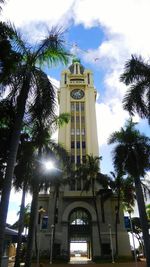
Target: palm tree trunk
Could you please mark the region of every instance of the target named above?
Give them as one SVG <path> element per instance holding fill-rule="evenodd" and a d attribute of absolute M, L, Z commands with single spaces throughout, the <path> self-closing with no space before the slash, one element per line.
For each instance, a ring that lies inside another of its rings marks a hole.
<path fill-rule="evenodd" d="M 36 259 L 38 255 L 38 244 L 37 231 L 37 225 L 35 225 L 35 255 Z"/>
<path fill-rule="evenodd" d="M 39 185 L 39 180 L 37 176 L 33 186 L 33 194 L 31 208 L 31 213 L 29 227 L 28 239 L 27 244 L 27 248 L 25 262 L 25 267 L 30 267 L 31 265 L 32 257 L 33 245 L 35 232 L 35 228 L 37 220 L 38 203 Z"/>
<path fill-rule="evenodd" d="M 52 251 L 54 251 L 55 238 L 56 228 L 55 230 L 56 220 L 56 212 L 58 200 L 59 194 L 59 188 L 60 187 L 56 188 L 55 195 L 54 210 L 54 217 L 53 226 L 54 224 L 53 238 Z"/>
<path fill-rule="evenodd" d="M 115 235 L 116 247 L 116 251 L 115 255 L 118 259 L 118 228 L 119 218 L 120 204 L 120 189 L 119 189 L 117 201 L 117 207 L 115 208 L 117 208 L 115 212 L 116 212 L 115 225 Z"/>
<path fill-rule="evenodd" d="M 150 243 L 149 230 L 147 216 L 146 212 L 144 199 L 143 194 L 142 188 L 141 186 L 141 182 L 139 177 L 135 177 L 135 187 L 137 199 L 138 206 L 140 218 L 141 226 L 143 234 L 144 245 L 145 255 L 146 255 L 147 267 L 150 267 Z"/>
<path fill-rule="evenodd" d="M 10 150 L 8 159 L 7 164 L 6 172 L 2 194 L 0 206 L 0 215 L 1 213 L 0 220 L 0 267 L 1 265 L 3 253 L 5 231 L 6 221 L 8 209 L 10 194 L 12 181 L 14 170 L 17 154 L 19 144 L 20 134 L 21 131 L 23 118 L 25 110 L 26 101 L 28 96 L 29 86 L 29 81 L 25 81 L 19 96 L 18 99 L 18 104 L 16 117 L 10 145 Z"/>
<path fill-rule="evenodd" d="M 95 209 L 97 220 L 98 233 L 99 237 L 99 241 L 101 253 L 101 257 L 103 254 L 102 247 L 101 232 L 99 219 L 97 205 L 96 201 L 95 190 L 94 182 L 92 179 L 92 189 L 93 201 Z"/>
<path fill-rule="evenodd" d="M 25 203 L 26 187 L 25 185 L 23 186 L 22 197 L 20 210 L 19 225 L 18 233 L 17 244 L 17 249 L 16 254 L 14 267 L 20 267 L 20 263 L 21 251 L 22 238 L 22 234 L 24 226 L 24 215 Z"/>

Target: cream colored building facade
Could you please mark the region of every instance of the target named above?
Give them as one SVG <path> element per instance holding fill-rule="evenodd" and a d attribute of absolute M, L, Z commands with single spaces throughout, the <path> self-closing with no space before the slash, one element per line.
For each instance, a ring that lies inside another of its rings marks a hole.
<path fill-rule="evenodd" d="M 67 185 L 61 188 L 57 202 L 53 191 L 52 189 L 50 194 L 40 194 L 39 201 L 39 206 L 42 206 L 47 211 L 46 215 L 47 221 L 45 229 L 41 229 L 42 250 L 49 252 L 50 251 L 52 238 L 54 237 L 53 255 L 58 258 L 65 257 L 69 259 L 76 253 L 73 250 L 73 244 L 78 244 L 79 249 L 80 251 L 80 244 L 86 244 L 86 250 L 83 254 L 89 259 L 93 259 L 102 255 L 106 257 L 111 257 L 111 240 L 112 238 L 113 250 L 115 253 L 115 211 L 116 201 L 114 197 L 107 199 L 104 203 L 104 207 L 103 211 L 99 196 L 96 199 L 98 210 L 98 219 L 97 217 L 93 202 L 91 190 L 87 192 L 82 192 L 83 186 L 82 181 L 78 181 L 71 186 Z M 96 90 L 94 87 L 93 75 L 91 71 L 84 68 L 78 59 L 73 61 L 71 66 L 63 71 L 61 76 L 60 89 L 58 93 L 58 97 L 60 109 L 60 113 L 67 112 L 71 114 L 70 122 L 66 125 L 59 129 L 59 135 L 58 140 L 71 154 L 71 161 L 76 164 L 84 162 L 86 154 L 95 156 L 99 156 L 99 151 L 97 133 L 95 105 L 96 97 Z M 118 226 L 119 255 L 126 256 L 131 255 L 128 235 L 124 226 L 123 212 L 120 210 L 120 222 Z M 100 249 L 98 229 L 98 223 L 100 226 L 102 245 Z M 55 226 L 54 231 L 53 230 L 53 225 Z"/>

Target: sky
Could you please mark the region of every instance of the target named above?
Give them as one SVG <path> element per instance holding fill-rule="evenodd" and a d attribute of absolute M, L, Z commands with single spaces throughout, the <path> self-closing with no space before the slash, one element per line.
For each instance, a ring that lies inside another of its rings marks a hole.
<path fill-rule="evenodd" d="M 94 79 L 94 83 L 97 90 L 96 110 L 97 116 L 97 121 L 98 137 L 100 154 L 103 158 L 101 165 L 101 172 L 108 173 L 113 170 L 111 158 L 111 153 L 112 147 L 107 145 L 107 141 L 111 133 L 121 128 L 129 117 L 128 113 L 122 109 L 122 99 L 127 89 L 125 85 L 119 82 L 120 75 L 123 71 L 125 62 L 130 58 L 132 54 L 142 55 L 148 61 L 150 57 L 150 36 L 149 32 L 150 18 L 149 14 L 150 4 L 150 0 L 62 0 L 45 0 L 41 1 L 33 0 L 7 0 L 5 5 L 1 14 L 1 20 L 10 21 L 17 27 L 21 28 L 23 33 L 24 37 L 32 42 L 36 42 L 45 36 L 47 30 L 56 25 L 64 30 L 64 36 L 66 48 L 77 55 L 80 59 L 82 64 L 93 71 Z M 19 195 L 12 193 L 10 204 L 10 211 L 8 217 L 8 222 L 16 219 L 16 200 L 19 204 Z M 59 87 L 60 74 L 64 66 L 57 67 L 45 70 L 55 84 Z M 140 131 L 150 136 L 149 128 L 146 120 L 142 120 L 137 116 L 133 119 L 138 122 Z"/>

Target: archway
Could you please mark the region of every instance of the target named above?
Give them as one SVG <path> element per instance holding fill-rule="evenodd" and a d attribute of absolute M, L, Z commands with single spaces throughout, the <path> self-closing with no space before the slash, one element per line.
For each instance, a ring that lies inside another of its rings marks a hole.
<path fill-rule="evenodd" d="M 82 208 L 76 208 L 70 212 L 69 217 L 69 228 L 68 226 L 69 234 L 68 232 L 69 239 L 70 257 L 70 261 L 82 261 L 89 260 L 92 258 L 91 233 L 91 216 L 89 212 L 86 209 Z"/>

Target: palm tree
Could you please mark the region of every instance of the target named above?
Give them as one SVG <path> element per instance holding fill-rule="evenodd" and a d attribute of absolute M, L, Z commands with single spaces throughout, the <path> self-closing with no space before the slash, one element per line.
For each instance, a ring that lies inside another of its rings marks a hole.
<path fill-rule="evenodd" d="M 125 126 L 125 128 L 121 128 L 121 130 L 117 132 L 112 133 L 109 139 L 109 144 L 116 144 L 113 151 L 113 163 L 116 171 L 118 172 L 122 171 L 126 173 L 134 178 L 135 188 L 138 206 L 143 234 L 146 255 L 147 261 L 147 266 L 150 266 L 150 249 L 148 225 L 143 194 L 141 184 L 140 177 L 144 177 L 144 176 L 150 165 L 150 139 L 144 135 L 140 134 L 140 132 L 135 128 L 135 124 L 130 119 Z"/>
<path fill-rule="evenodd" d="M 13 51 L 17 51 L 22 56 L 14 71 L 11 75 L 4 80 L 0 80 L 1 84 L 1 88 L 6 89 L 6 84 L 9 84 L 11 89 L 11 96 L 16 102 L 17 108 L 16 117 L 12 134 L 10 146 L 10 151 L 7 163 L 6 173 L 4 183 L 0 207 L 0 215 L 1 213 L 0 222 L 0 262 L 1 262 L 3 247 L 4 236 L 4 232 L 7 214 L 12 180 L 14 169 L 18 148 L 23 118 L 25 113 L 25 109 L 28 108 L 27 101 L 28 97 L 31 96 L 30 99 L 34 104 L 34 101 L 38 100 L 38 95 L 42 95 L 44 100 L 45 100 L 44 104 L 45 110 L 43 115 L 41 112 L 41 116 L 49 114 L 54 112 L 53 107 L 54 107 L 55 97 L 54 89 L 51 83 L 48 79 L 45 73 L 42 71 L 41 66 L 46 63 L 50 65 L 55 64 L 60 62 L 67 63 L 68 59 L 68 55 L 63 46 L 63 40 L 61 32 L 53 28 L 47 37 L 34 47 L 32 47 L 25 42 L 21 37 L 20 33 L 11 25 L 7 25 L 7 29 L 10 30 L 8 35 L 11 46 Z"/>
<path fill-rule="evenodd" d="M 68 154 L 64 148 L 60 145 L 55 142 L 51 139 L 52 132 L 56 130 L 56 126 L 63 125 L 63 120 L 64 118 L 64 123 L 68 122 L 69 118 L 69 114 L 61 114 L 59 117 L 54 114 L 50 114 L 49 118 L 44 119 L 44 117 L 41 117 L 41 109 L 43 109 L 42 101 L 37 101 L 35 107 L 31 111 L 33 123 L 32 134 L 32 140 L 37 150 L 37 157 L 34 170 L 32 182 L 32 194 L 31 213 L 29 225 L 29 230 L 27 246 L 27 250 L 25 262 L 25 267 L 30 267 L 31 265 L 32 254 L 33 244 L 33 240 L 35 232 L 35 228 L 36 224 L 38 207 L 38 195 L 41 188 L 49 188 L 53 181 L 52 176 L 50 180 L 51 175 L 44 172 L 41 165 L 42 165 L 41 159 L 52 158 L 56 161 L 60 158 L 60 161 L 65 163 L 68 162 Z M 60 123 L 59 121 L 60 118 Z"/>
<path fill-rule="evenodd" d="M 125 84 L 130 86 L 123 100 L 123 105 L 124 109 L 128 111 L 131 115 L 134 115 L 136 111 L 137 112 L 141 118 L 147 118 L 150 125 L 150 65 L 146 62 L 144 62 L 143 58 L 140 56 L 134 56 L 132 55 L 131 59 L 127 61 L 125 65 L 125 69 L 123 74 L 121 75 L 120 80 L 125 83 Z"/>
<path fill-rule="evenodd" d="M 0 101 L 0 141 L 0 181 L 0 190 L 2 190 L 3 186 L 5 170 L 6 168 L 6 164 L 9 152 L 10 142 L 11 131 L 14 123 L 15 113 L 15 107 L 14 107 L 12 102 L 7 100 L 8 99 L 4 99 Z"/>
<path fill-rule="evenodd" d="M 135 196 L 134 193 L 133 178 L 131 177 L 124 177 L 125 174 L 123 172 L 117 173 L 111 172 L 111 176 L 113 177 L 109 177 L 109 185 L 115 195 L 117 199 L 117 202 L 115 208 L 115 216 L 116 214 L 115 221 L 115 232 L 116 250 L 115 254 L 117 258 L 118 256 L 118 228 L 119 218 L 120 208 L 121 202 L 123 207 L 133 207 L 134 205 Z"/>
<path fill-rule="evenodd" d="M 22 196 L 20 210 L 19 214 L 18 229 L 17 247 L 15 261 L 15 267 L 19 267 L 20 265 L 21 248 L 22 242 L 22 234 L 25 224 L 25 198 L 27 191 L 29 191 L 31 183 L 33 166 L 33 157 L 34 149 L 33 142 L 28 138 L 30 137 L 26 134 L 22 134 L 21 137 L 21 143 L 20 143 L 18 151 L 17 164 L 14 171 L 15 177 L 13 185 L 14 186 L 16 190 L 18 190 L 22 189 Z"/>
<path fill-rule="evenodd" d="M 102 244 L 100 227 L 98 211 L 97 203 L 96 198 L 97 197 L 96 190 L 96 186 L 97 176 L 99 172 L 100 168 L 99 167 L 99 162 L 101 158 L 102 157 L 98 157 L 91 155 L 86 155 L 86 159 L 85 163 L 81 164 L 78 168 L 76 172 L 77 178 L 83 180 L 84 185 L 82 191 L 87 191 L 91 190 L 92 192 L 92 198 L 97 219 L 97 225 L 98 229 L 99 241 L 101 252 L 102 255 Z"/>

